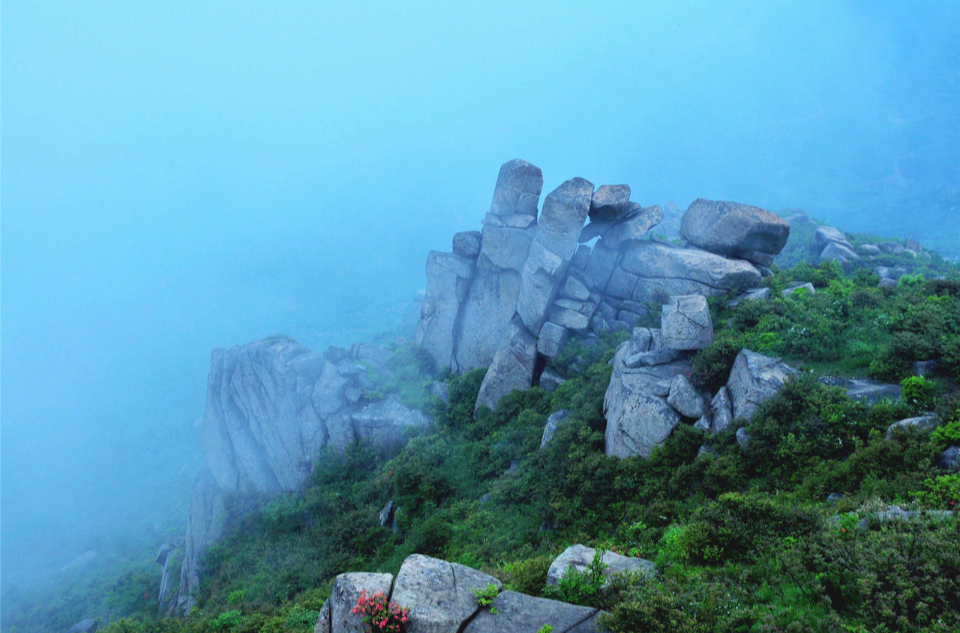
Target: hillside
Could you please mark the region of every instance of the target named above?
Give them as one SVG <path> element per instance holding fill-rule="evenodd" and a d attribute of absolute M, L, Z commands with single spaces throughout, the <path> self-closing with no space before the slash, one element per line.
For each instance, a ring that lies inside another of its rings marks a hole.
<path fill-rule="evenodd" d="M 682 245 L 649 238 L 664 212 L 629 201 L 630 192 L 571 179 L 546 197 L 538 218 L 539 169 L 514 160 L 502 169 L 483 231 L 456 234 L 452 253 L 430 253 L 427 288 L 417 331 L 390 332 L 385 345 L 360 344 L 319 355 L 282 336 L 214 353 L 203 437 L 209 472 L 197 480 L 185 542 L 162 551 L 163 582 L 144 570 L 104 580 L 69 598 L 69 622 L 40 601 L 4 619 L 4 630 L 28 631 L 70 627 L 80 602 L 106 632 L 310 631 L 336 601 L 338 574 L 376 571 L 396 576 L 415 553 L 487 573 L 503 591 L 593 608 L 589 620 L 614 631 L 954 631 L 960 629 L 960 517 L 953 511 L 960 496 L 957 449 L 960 434 L 960 269 L 911 242 L 845 234 L 793 213 L 785 220 L 748 205 L 698 200 L 684 216 Z M 577 543 L 644 562 L 644 572 L 607 576 L 598 556 L 581 573 L 547 574 L 558 555 Z M 711 231 L 707 218 L 747 218 L 749 228 L 730 242 L 731 229 Z"/>

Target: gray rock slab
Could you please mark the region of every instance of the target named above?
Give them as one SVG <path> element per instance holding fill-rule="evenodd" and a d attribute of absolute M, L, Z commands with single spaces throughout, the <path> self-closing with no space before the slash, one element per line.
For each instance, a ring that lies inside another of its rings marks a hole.
<path fill-rule="evenodd" d="M 565 261 L 569 261 L 575 253 L 578 243 L 578 239 L 589 210 L 593 189 L 592 183 L 581 178 L 574 178 L 563 183 L 548 195 L 545 199 L 537 227 L 537 239 L 546 247 Z"/>
<path fill-rule="evenodd" d="M 478 264 L 482 268 L 495 271 L 505 269 L 520 272 L 527 257 L 536 227 L 522 228 L 508 227 L 485 223 L 482 230 L 481 249 Z"/>
<path fill-rule="evenodd" d="M 744 348 L 736 357 L 726 385 L 731 400 L 734 418 L 751 421 L 757 410 L 763 402 L 777 394 L 783 387 L 786 380 L 797 371 L 783 363 L 779 358 L 766 356 Z"/>
<path fill-rule="evenodd" d="M 661 311 L 661 331 L 666 346 L 674 350 L 697 350 L 705 348 L 713 342 L 714 332 L 710 312 L 706 298 L 702 295 L 697 294 L 672 297 L 669 302 L 663 305 Z"/>
<path fill-rule="evenodd" d="M 82 620 L 69 629 L 69 633 L 95 633 L 98 629 L 98 623 L 99 625 L 98 619 L 88 618 L 83 620 Z"/>
<path fill-rule="evenodd" d="M 822 226 L 817 228 L 814 234 L 814 244 L 817 249 L 821 250 L 826 247 L 829 243 L 837 243 L 852 249 L 852 247 L 843 232 L 835 228 L 827 226 Z"/>
<path fill-rule="evenodd" d="M 953 445 L 944 450 L 938 459 L 937 467 L 946 472 L 955 472 L 960 470 L 960 446 Z"/>
<path fill-rule="evenodd" d="M 391 600 L 409 609 L 406 633 L 448 633 L 458 631 L 461 625 L 478 611 L 479 607 L 473 591 L 486 588 L 491 583 L 499 589 L 503 584 L 496 578 L 460 564 L 452 563 L 414 553 L 404 561 L 397 575 Z"/>
<path fill-rule="evenodd" d="M 538 352 L 548 358 L 553 358 L 557 356 L 567 340 L 569 333 L 568 329 L 555 323 L 547 321 L 541 329 L 538 340 L 537 347 Z"/>
<path fill-rule="evenodd" d="M 678 374 L 671 383 L 667 402 L 683 416 L 689 418 L 699 418 L 705 415 L 709 410 L 709 405 L 706 398 L 696 390 L 684 374 Z"/>
<path fill-rule="evenodd" d="M 821 262 L 829 260 L 847 261 L 857 259 L 859 259 L 859 255 L 850 247 L 836 242 L 829 242 L 822 252 L 819 259 Z"/>
<path fill-rule="evenodd" d="M 720 388 L 711 401 L 710 405 L 711 431 L 715 434 L 720 433 L 726 430 L 734 420 L 732 405 L 727 388 L 725 386 Z"/>
<path fill-rule="evenodd" d="M 783 249 L 789 236 L 790 226 L 786 221 L 775 214 L 760 208 L 735 202 L 727 202 L 698 199 L 692 203 L 682 217 L 680 235 L 691 244 L 717 254 L 736 256 L 746 252 L 755 251 L 776 255 Z"/>
<path fill-rule="evenodd" d="M 561 296 L 580 301 L 585 301 L 589 299 L 591 295 L 590 288 L 574 275 L 568 275 L 561 290 Z"/>
<path fill-rule="evenodd" d="M 515 333 L 507 344 L 496 353 L 481 385 L 476 402 L 475 411 L 482 405 L 494 410 L 502 397 L 514 390 L 525 390 L 530 388 L 532 384 L 537 352 L 537 339 L 521 325 L 515 329 Z"/>
<path fill-rule="evenodd" d="M 519 272 L 510 271 L 492 272 L 480 270 L 472 284 L 467 298 L 463 305 L 458 328 L 459 336 L 455 344 L 453 370 L 462 373 L 478 367 L 485 367 L 490 365 L 497 350 L 506 344 L 513 332 L 511 321 L 515 313 L 521 284 Z"/>
<path fill-rule="evenodd" d="M 784 297 L 789 297 L 798 291 L 805 291 L 812 295 L 816 295 L 816 290 L 812 283 L 806 282 L 808 283 L 802 283 L 792 284 L 782 291 L 781 294 Z"/>
<path fill-rule="evenodd" d="M 451 253 L 430 252 L 426 263 L 427 287 L 421 306 L 415 342 L 430 353 L 438 367 L 448 367 L 453 359 L 456 326 L 461 304 L 465 298 L 469 287 L 469 282 L 475 272 L 475 266 L 471 260 L 460 254 Z"/>
<path fill-rule="evenodd" d="M 571 417 L 571 411 L 565 409 L 561 409 L 551 414 L 546 421 L 541 441 L 540 448 L 544 448 L 549 444 L 558 428 Z"/>
<path fill-rule="evenodd" d="M 523 160 L 517 159 L 504 163 L 500 169 L 489 214 L 500 217 L 516 214 L 537 216 L 537 207 L 543 183 L 542 173 L 539 168 Z"/>
<path fill-rule="evenodd" d="M 549 393 L 553 393 L 565 380 L 549 368 L 544 370 L 540 377 L 539 386 Z"/>
<path fill-rule="evenodd" d="M 554 633 L 566 633 L 594 617 L 597 613 L 596 609 L 530 596 L 510 591 L 504 591 L 499 594 L 492 604 L 492 608 L 481 610 L 473 620 L 464 628 L 464 633 L 537 633 L 546 625 L 551 626 Z"/>

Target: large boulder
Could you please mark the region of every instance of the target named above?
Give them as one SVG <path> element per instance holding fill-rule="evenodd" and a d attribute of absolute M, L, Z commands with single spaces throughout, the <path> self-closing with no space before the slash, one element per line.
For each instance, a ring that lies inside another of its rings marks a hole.
<path fill-rule="evenodd" d="M 569 547 L 554 560 L 548 569 L 547 578 L 547 585 L 555 585 L 572 569 L 581 573 L 585 572 L 594 561 L 596 554 L 596 550 L 577 543 Z M 601 560 L 606 566 L 603 572 L 605 578 L 604 586 L 609 585 L 613 575 L 625 573 L 639 573 L 649 578 L 654 577 L 657 573 L 657 567 L 653 562 L 639 558 L 623 556 L 611 551 L 604 551 Z"/>
<path fill-rule="evenodd" d="M 200 583 L 200 576 L 203 570 L 202 557 L 207 548 L 216 542 L 222 536 L 226 515 L 225 499 L 223 493 L 209 470 L 205 469 L 197 476 L 191 494 L 185 544 L 184 558 L 181 567 L 179 588 L 173 608 L 181 614 L 188 614 L 196 604 Z"/>
<path fill-rule="evenodd" d="M 482 406 L 487 406 L 493 411 L 503 396 L 514 390 L 526 390 L 532 386 L 537 353 L 537 339 L 524 327 L 520 325 L 514 328 L 514 334 L 506 345 L 497 352 L 481 384 L 476 403 L 475 412 Z"/>
<path fill-rule="evenodd" d="M 661 330 L 664 341 L 668 347 L 674 350 L 700 350 L 710 345 L 713 340 L 714 332 L 710 312 L 706 298 L 702 295 L 683 295 L 672 297 L 668 303 L 663 304 L 661 311 Z"/>
<path fill-rule="evenodd" d="M 732 404 L 734 418 L 751 421 L 760 405 L 765 401 L 777 394 L 783 387 L 790 376 L 797 372 L 777 358 L 767 356 L 745 349 L 736 357 L 726 385 Z"/>
<path fill-rule="evenodd" d="M 735 202 L 726 202 L 698 199 L 691 204 L 682 218 L 680 232 L 681 236 L 695 246 L 717 254 L 748 258 L 755 252 L 771 255 L 780 254 L 789 236 L 790 226 L 787 221 L 764 209 Z"/>
<path fill-rule="evenodd" d="M 579 236 L 589 211 L 593 190 L 593 184 L 583 178 L 574 178 L 563 183 L 545 198 L 536 233 L 536 239 L 548 249 L 567 262 L 572 258 L 577 248 Z"/>
<path fill-rule="evenodd" d="M 730 425 L 734 419 L 732 404 L 727 388 L 723 386 L 718 391 L 712 399 L 710 404 L 711 432 L 715 434 L 725 431 Z"/>
<path fill-rule="evenodd" d="M 701 394 L 697 390 L 683 374 L 679 374 L 672 381 L 667 399 L 667 403 L 673 407 L 683 416 L 689 418 L 700 418 L 709 412 L 709 406 L 706 398 Z"/>
<path fill-rule="evenodd" d="M 854 249 L 842 231 L 835 228 L 827 226 L 819 226 L 814 233 L 814 244 L 817 249 L 821 251 L 830 243 L 835 243 L 846 247 L 851 250 Z"/>
<path fill-rule="evenodd" d="M 851 248 L 840 243 L 830 242 L 823 250 L 820 255 L 819 261 L 837 260 L 842 263 L 849 260 L 858 259 L 859 255 Z"/>
<path fill-rule="evenodd" d="M 498 579 L 463 565 L 415 554 L 404 561 L 397 575 L 391 600 L 409 609 L 409 620 L 405 629 L 407 633 L 451 633 L 460 630 L 461 625 L 474 615 L 479 609 L 473 590 L 485 589 L 491 583 L 499 589 L 502 585 Z"/>
<path fill-rule="evenodd" d="M 729 259 L 705 251 L 687 248 L 646 240 L 633 242 L 625 251 L 619 265 L 627 273 L 633 276 L 635 282 L 630 297 L 611 292 L 611 288 L 606 285 L 607 293 L 623 299 L 631 299 L 641 304 L 647 304 L 653 301 L 663 302 L 669 296 L 699 294 L 709 297 L 735 290 L 740 291 L 758 286 L 761 279 L 760 271 L 746 261 Z"/>
<path fill-rule="evenodd" d="M 544 626 L 550 626 L 553 633 L 568 633 L 594 631 L 600 632 L 595 620 L 599 610 L 593 608 L 578 606 L 552 600 L 534 597 L 510 591 L 504 591 L 497 596 L 489 608 L 481 610 L 471 622 L 463 629 L 463 633 L 536 633 L 542 630 Z"/>

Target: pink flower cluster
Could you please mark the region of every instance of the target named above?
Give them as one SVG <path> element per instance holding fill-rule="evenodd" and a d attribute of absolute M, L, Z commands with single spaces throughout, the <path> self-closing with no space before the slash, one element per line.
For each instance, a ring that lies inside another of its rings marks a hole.
<path fill-rule="evenodd" d="M 383 592 L 377 592 L 371 596 L 367 596 L 366 590 L 362 590 L 356 604 L 352 609 L 352 613 L 361 615 L 363 622 L 368 625 L 371 633 L 402 633 L 404 625 L 408 618 L 408 610 L 388 601 Z"/>

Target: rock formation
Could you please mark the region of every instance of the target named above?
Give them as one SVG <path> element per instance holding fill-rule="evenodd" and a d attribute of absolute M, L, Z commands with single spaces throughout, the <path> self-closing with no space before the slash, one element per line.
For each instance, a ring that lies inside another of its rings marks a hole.
<path fill-rule="evenodd" d="M 596 550 L 577 543 L 569 547 L 554 560 L 547 571 L 547 585 L 556 585 L 571 569 L 582 573 L 586 571 L 593 562 L 596 556 Z M 627 573 L 639 573 L 649 578 L 653 578 L 658 573 L 656 565 L 650 561 L 639 558 L 624 556 L 612 551 L 604 551 L 600 560 L 606 565 L 603 572 L 605 578 L 604 587 L 610 584 L 613 575 Z"/>
<path fill-rule="evenodd" d="M 360 633 L 365 630 L 360 615 L 350 612 L 362 590 L 369 595 L 380 592 L 397 605 L 408 609 L 406 629 L 407 633 L 501 633 L 505 631 L 535 633 L 548 624 L 555 633 L 598 633 L 602 630 L 597 622 L 598 610 L 530 596 L 510 591 L 500 592 L 489 607 L 481 608 L 473 591 L 493 586 L 499 590 L 502 584 L 496 578 L 462 565 L 415 554 L 405 559 L 395 579 L 390 574 L 352 573 L 342 574 L 335 579 L 330 598 L 323 605 L 314 629 L 315 633 Z"/>
<path fill-rule="evenodd" d="M 477 367 L 490 367 L 476 406 L 494 407 L 501 397 L 513 389 L 526 389 L 536 382 L 545 358 L 555 357 L 570 336 L 632 326 L 655 305 L 682 295 L 710 296 L 757 287 L 762 273 L 751 261 L 767 267 L 786 242 L 790 225 L 770 212 L 743 204 L 697 200 L 683 216 L 684 236 L 698 248 L 680 247 L 644 239 L 664 217 L 660 206 L 643 207 L 630 199 L 631 191 L 628 185 L 604 185 L 596 189 L 584 178 L 569 179 L 545 197 L 539 216 L 537 208 L 544 178 L 538 168 L 520 159 L 503 164 L 481 232 L 456 234 L 452 253 L 429 253 L 427 260 L 427 286 L 416 338 L 440 366 L 460 372 Z M 712 329 L 701 329 L 689 344 L 705 346 L 712 336 Z M 706 303 L 696 306 L 701 316 Z"/>

